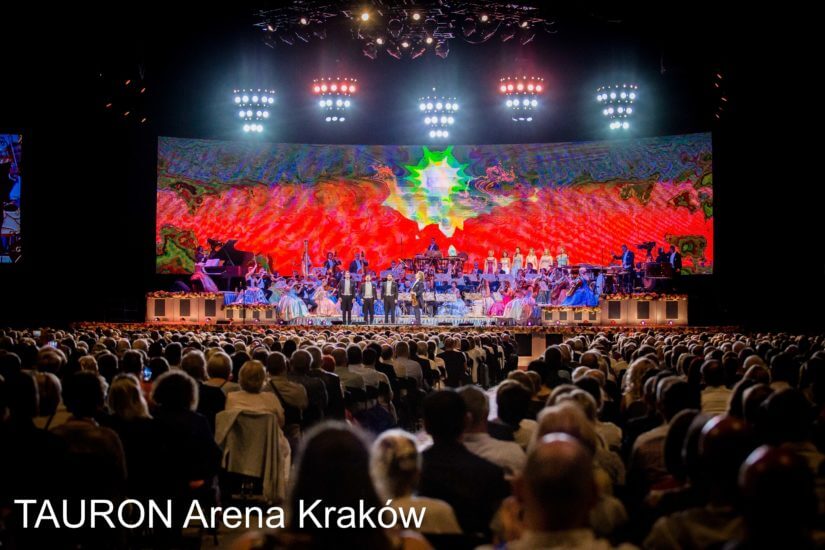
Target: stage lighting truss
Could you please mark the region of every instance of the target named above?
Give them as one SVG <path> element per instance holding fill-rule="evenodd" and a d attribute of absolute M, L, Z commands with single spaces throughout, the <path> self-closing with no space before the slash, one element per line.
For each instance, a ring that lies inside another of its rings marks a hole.
<path fill-rule="evenodd" d="M 337 78 L 326 78 L 314 79 L 312 87 L 313 93 L 318 105 L 322 112 L 326 122 L 343 122 L 346 120 L 348 111 L 352 104 L 352 97 L 358 91 L 359 86 L 356 79 L 336 77 Z"/>
<path fill-rule="evenodd" d="M 382 51 L 395 58 L 416 58 L 430 52 L 442 58 L 448 57 L 450 49 L 450 41 L 458 36 L 470 43 L 483 43 L 498 35 L 503 42 L 516 38 L 523 44 L 531 43 L 537 32 L 553 32 L 554 22 L 542 16 L 536 2 L 528 3 L 509 1 L 459 0 L 415 3 L 405 0 L 367 0 L 359 2 L 334 3 L 327 0 L 288 0 L 275 8 L 257 10 L 255 26 L 263 30 L 265 43 L 273 48 L 280 44 L 292 45 L 296 43 L 309 42 L 313 36 L 319 39 L 326 37 L 328 27 L 334 18 L 341 17 L 349 21 L 353 37 L 362 43 L 362 54 L 374 60 Z"/>
<path fill-rule="evenodd" d="M 539 105 L 539 96 L 545 92 L 545 84 L 543 78 L 522 76 L 523 77 L 505 77 L 500 79 L 499 88 L 499 92 L 505 96 L 505 106 L 510 110 L 511 114 L 512 120 L 518 122 L 531 122 Z"/>
<path fill-rule="evenodd" d="M 602 113 L 610 122 L 608 127 L 612 130 L 628 130 L 630 127 L 630 121 L 636 110 L 635 102 L 638 98 L 638 86 L 633 84 L 616 84 L 601 87 L 597 89 L 597 94 L 596 99 L 602 107 Z"/>
<path fill-rule="evenodd" d="M 268 89 L 259 88 L 255 89 L 237 89 L 233 91 L 233 104 L 237 111 L 239 120 L 243 122 L 242 130 L 246 133 L 261 133 L 264 129 L 264 123 L 270 119 L 271 113 L 271 109 L 275 100 L 275 91 Z"/>
<path fill-rule="evenodd" d="M 459 105 L 455 97 L 449 97 L 439 96 L 433 95 L 419 98 L 418 106 L 419 114 L 422 118 L 430 139 L 445 139 L 449 138 L 451 134 L 458 115 Z"/>

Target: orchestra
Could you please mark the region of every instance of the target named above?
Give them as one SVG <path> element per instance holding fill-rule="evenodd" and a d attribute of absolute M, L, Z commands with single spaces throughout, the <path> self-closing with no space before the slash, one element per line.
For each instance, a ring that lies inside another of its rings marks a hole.
<path fill-rule="evenodd" d="M 486 257 L 469 262 L 468 254 L 459 252 L 451 243 L 445 257 L 434 238 L 423 252 L 411 258 L 393 259 L 384 271 L 376 271 L 367 260 L 362 250 L 354 251 L 351 262 L 344 264 L 336 251 L 329 251 L 320 267 L 313 267 L 306 240 L 300 253 L 301 273 L 294 271 L 291 276 L 282 276 L 270 270 L 250 253 L 243 279 L 243 286 L 232 295 L 238 304 L 281 304 L 284 300 L 291 301 L 291 311 L 326 316 L 340 316 L 344 324 L 352 323 L 354 315 L 368 324 L 374 323 L 376 314 L 383 315 L 384 323 L 396 323 L 399 314 L 413 316 L 415 324 L 420 324 L 422 315 L 466 316 L 471 315 L 506 316 L 505 312 L 517 311 L 521 319 L 543 306 L 594 306 L 602 295 L 673 289 L 682 270 L 682 256 L 674 245 L 659 248 L 655 260 L 636 264 L 634 251 L 625 243 L 607 266 L 571 264 L 565 246 L 560 246 L 554 258 L 550 246 L 543 246 L 540 258 L 532 246 L 525 257 L 517 245 L 512 252 L 502 250 L 499 257 L 490 249 Z M 211 262 L 224 263 L 215 259 L 215 242 L 210 241 L 213 251 L 208 257 L 200 246 L 195 253 L 198 262 L 191 281 L 199 288 L 217 289 L 205 267 Z M 655 243 L 647 242 L 635 246 L 647 253 L 645 258 L 650 260 Z M 295 299 L 304 303 L 295 308 Z"/>

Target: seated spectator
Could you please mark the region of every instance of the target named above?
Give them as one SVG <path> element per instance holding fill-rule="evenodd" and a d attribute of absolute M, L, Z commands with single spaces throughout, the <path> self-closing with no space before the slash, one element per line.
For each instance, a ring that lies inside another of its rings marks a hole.
<path fill-rule="evenodd" d="M 41 429 L 51 430 L 63 424 L 71 418 L 71 414 L 67 409 L 61 397 L 62 385 L 56 375 L 48 372 L 36 372 L 34 375 L 38 386 L 39 404 L 39 414 L 34 419 L 34 425 Z"/>
<path fill-rule="evenodd" d="M 285 413 L 282 405 L 274 393 L 262 391 L 266 380 L 266 373 L 263 365 L 258 361 L 250 360 L 241 367 L 239 375 L 240 390 L 227 395 L 226 402 L 226 410 L 246 410 L 264 412 L 270 412 L 276 415 L 279 424 L 282 428 L 285 423 Z"/>
<path fill-rule="evenodd" d="M 813 477 L 804 459 L 791 451 L 763 446 L 752 452 L 741 468 L 739 479 L 743 502 L 745 526 L 743 538 L 725 547 L 730 550 L 744 550 L 754 548 L 816 548 L 812 536 L 812 530 L 816 519 L 817 500 L 813 490 Z"/>
<path fill-rule="evenodd" d="M 163 491 L 169 496 L 178 498 L 175 505 L 179 506 L 196 491 L 207 489 L 213 485 L 219 468 L 221 452 L 214 440 L 214 435 L 206 418 L 197 412 L 198 389 L 197 382 L 179 368 L 163 374 L 157 381 L 153 390 L 152 399 L 156 406 L 153 414 L 159 435 L 158 445 L 166 450 L 165 456 L 161 457 L 163 467 L 159 472 L 166 481 Z"/>
<path fill-rule="evenodd" d="M 419 532 L 430 534 L 460 534 L 461 530 L 452 507 L 444 501 L 415 495 L 421 471 L 421 457 L 417 449 L 415 440 L 409 433 L 399 430 L 392 430 L 382 433 L 372 445 L 371 474 L 381 500 L 392 500 L 392 505 L 400 510 L 425 510 Z"/>
<path fill-rule="evenodd" d="M 525 469 L 514 481 L 515 499 L 521 512 L 521 519 L 515 531 L 520 533 L 517 539 L 506 544 L 506 549 L 569 548 L 607 549 L 611 547 L 608 541 L 598 538 L 589 526 L 591 513 L 598 499 L 598 490 L 593 476 L 592 459 L 588 449 L 575 438 L 567 434 L 556 433 L 543 436 L 529 453 Z"/>
<path fill-rule="evenodd" d="M 303 422 L 303 412 L 309 405 L 306 389 L 300 384 L 290 381 L 287 377 L 288 364 L 286 356 L 279 352 L 272 352 L 267 359 L 266 367 L 269 377 L 263 387 L 263 392 L 270 392 L 274 394 L 284 411 L 284 431 L 293 449 L 297 449 L 297 442 L 299 441 Z"/>
<path fill-rule="evenodd" d="M 63 400 L 72 416 L 64 423 L 51 431 L 64 440 L 68 450 L 68 469 L 71 473 L 68 492 L 75 497 L 86 497 L 93 496 L 99 498 L 123 496 L 127 471 L 123 447 L 118 436 L 113 430 L 100 426 L 94 418 L 101 416 L 104 404 L 103 388 L 98 377 L 94 373 L 80 371 L 67 377 L 63 385 Z"/>
<path fill-rule="evenodd" d="M 357 548 L 384 550 L 395 548 L 424 549 L 429 547 L 420 535 L 394 529 L 372 528 L 340 528 L 333 522 L 330 528 L 319 528 L 309 519 L 301 525 L 297 510 L 306 508 L 307 504 L 320 500 L 325 507 L 379 510 L 386 502 L 379 499 L 369 473 L 369 451 L 364 436 L 344 423 L 329 422 L 320 424 L 307 433 L 297 457 L 294 477 L 286 506 L 288 521 L 286 529 L 272 533 L 247 535 L 236 545 L 236 549 L 271 548 Z"/>
<path fill-rule="evenodd" d="M 499 466 L 508 474 L 518 473 L 524 466 L 526 458 L 524 451 L 516 442 L 504 441 L 491 437 L 488 431 L 489 404 L 486 393 L 477 386 L 465 386 L 457 391 L 464 402 L 469 418 L 465 428 L 462 440 L 465 447 L 475 454 Z"/>
<path fill-rule="evenodd" d="M 226 394 L 235 391 L 239 391 L 240 387 L 236 382 L 232 381 L 232 361 L 230 356 L 222 351 L 218 351 L 209 355 L 206 368 L 208 377 L 206 384 L 210 386 L 219 388 Z"/>
<path fill-rule="evenodd" d="M 335 361 L 335 373 L 340 378 L 341 382 L 345 388 L 351 388 L 364 391 L 366 388 L 366 382 L 362 376 L 352 371 L 348 367 L 348 362 L 347 351 L 341 348 L 337 348 L 332 351 L 332 356 Z"/>
<path fill-rule="evenodd" d="M 424 401 L 424 423 L 426 431 L 433 438 L 433 445 L 424 451 L 418 494 L 446 501 L 453 508 L 463 532 L 468 535 L 479 536 L 485 541 L 490 532 L 490 522 L 501 501 L 510 493 L 504 478 L 504 472 L 501 468 L 469 451 L 460 441 L 464 428 L 467 411 L 463 400 L 455 391 L 441 390 L 430 394 Z"/>
<path fill-rule="evenodd" d="M 644 548 L 659 549 L 706 548 L 720 545 L 730 540 L 740 538 L 743 534 L 743 520 L 735 505 L 738 495 L 737 483 L 739 467 L 754 447 L 753 435 L 742 420 L 727 416 L 716 416 L 703 426 L 699 443 L 702 477 L 696 480 L 707 489 L 707 505 L 684 510 L 659 519 L 654 525 L 644 542 Z"/>
<path fill-rule="evenodd" d="M 725 374 L 722 366 L 720 362 L 715 360 L 709 360 L 704 363 L 701 368 L 701 374 L 705 387 L 702 391 L 701 396 L 701 408 L 702 412 L 712 414 L 725 414 L 728 409 L 728 404 L 732 391 L 725 386 Z"/>
<path fill-rule="evenodd" d="M 328 394 L 323 380 L 310 376 L 311 366 L 313 359 L 308 351 L 301 349 L 295 351 L 290 359 L 289 364 L 290 369 L 289 380 L 302 386 L 306 393 L 308 400 L 308 406 L 303 412 L 303 420 L 302 427 L 306 428 L 315 424 L 324 419 L 324 413 L 328 405 Z"/>
<path fill-rule="evenodd" d="M 399 341 L 395 344 L 394 353 L 393 366 L 398 378 L 411 378 L 415 379 L 418 387 L 423 389 L 424 385 L 423 371 L 420 364 L 410 358 L 410 345 L 404 341 Z"/>
<path fill-rule="evenodd" d="M 465 355 L 459 351 L 456 351 L 456 339 L 451 337 L 447 337 L 444 342 L 444 351 L 437 356 L 444 362 L 446 374 L 444 385 L 448 387 L 456 388 L 465 383 L 469 377 L 467 369 L 467 364 Z"/>
<path fill-rule="evenodd" d="M 207 378 L 206 361 L 203 353 L 197 350 L 187 352 L 182 358 L 181 363 L 181 369 L 194 379 L 197 382 L 199 395 L 198 400 L 197 411 L 207 419 L 213 432 L 215 424 L 215 416 L 224 409 L 226 401 L 226 395 L 218 388 L 206 384 Z"/>
<path fill-rule="evenodd" d="M 531 399 L 530 391 L 521 384 L 512 380 L 508 380 L 499 385 L 496 392 L 496 401 L 498 416 L 497 421 L 509 427 L 514 441 L 525 451 L 537 427 L 536 421 L 529 417 L 529 411 Z M 491 435 L 496 436 L 491 429 Z"/>
<path fill-rule="evenodd" d="M 158 457 L 165 457 L 165 449 L 161 448 L 158 431 L 155 422 L 151 417 L 138 380 L 132 375 L 119 375 L 113 380 L 108 396 L 108 405 L 112 415 L 106 424 L 117 433 L 123 446 L 128 474 L 127 485 L 129 495 L 148 497 L 156 495 L 160 488 L 159 478 L 156 474 Z"/>

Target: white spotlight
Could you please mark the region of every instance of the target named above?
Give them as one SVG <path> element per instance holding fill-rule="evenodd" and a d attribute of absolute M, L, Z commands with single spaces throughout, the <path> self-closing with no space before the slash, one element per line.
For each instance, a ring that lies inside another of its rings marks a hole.
<path fill-rule="evenodd" d="M 609 99 L 616 99 L 616 94 L 615 92 L 611 92 L 609 97 L 611 98 Z"/>
<path fill-rule="evenodd" d="M 258 99 L 259 99 L 257 95 L 253 95 L 252 98 L 252 102 L 254 103 L 258 103 Z"/>
<path fill-rule="evenodd" d="M 422 112 L 423 111 L 426 109 L 426 104 L 422 102 L 422 103 L 419 104 L 419 108 Z"/>
<path fill-rule="evenodd" d="M 245 94 L 242 98 L 242 102 L 244 103 L 248 103 L 249 99 L 250 98 L 246 95 Z"/>
<path fill-rule="evenodd" d="M 513 105 L 513 101 L 508 99 L 506 102 L 507 107 L 512 107 Z"/>
<path fill-rule="evenodd" d="M 427 110 L 432 110 L 433 108 L 433 104 L 430 102 L 428 102 L 426 106 Z"/>
<path fill-rule="evenodd" d="M 626 92 L 621 92 L 620 94 L 620 98 L 623 99 L 625 99 L 627 96 Z"/>
<path fill-rule="evenodd" d="M 454 117 L 448 117 L 447 123 L 451 125 L 454 124 Z"/>
<path fill-rule="evenodd" d="M 329 122 L 330 120 L 331 122 L 331 117 L 327 116 L 325 119 L 325 121 Z"/>
<path fill-rule="evenodd" d="M 274 102 L 274 98 L 273 97 L 269 97 L 268 99 L 268 103 L 271 104 L 275 103 Z"/>
<path fill-rule="evenodd" d="M 629 99 L 634 100 L 635 100 L 636 96 L 637 95 L 633 92 L 632 91 L 629 95 Z"/>
<path fill-rule="evenodd" d="M 425 117 L 424 122 L 427 125 L 429 125 L 431 121 L 430 117 Z"/>
<path fill-rule="evenodd" d="M 261 98 L 261 102 L 263 103 L 267 103 L 268 99 L 266 96 L 262 96 Z"/>
<path fill-rule="evenodd" d="M 533 107 L 537 107 L 538 102 L 536 101 L 538 100 L 534 99 L 531 102 L 531 106 Z"/>
<path fill-rule="evenodd" d="M 254 115 L 253 114 L 252 110 L 247 110 L 246 112 L 246 116 L 250 118 Z"/>
<path fill-rule="evenodd" d="M 440 122 L 442 125 L 447 123 L 447 118 L 446 116 L 441 116 L 440 121 Z"/>
<path fill-rule="evenodd" d="M 245 111 L 240 111 L 239 113 L 239 117 L 242 118 L 246 117 L 245 116 Z"/>
<path fill-rule="evenodd" d="M 343 101 L 341 99 L 337 99 L 335 103 L 335 104 L 337 107 L 341 107 L 343 105 Z"/>
<path fill-rule="evenodd" d="M 437 102 L 435 105 L 436 110 L 442 110 L 443 106 L 444 105 L 440 102 Z"/>
<path fill-rule="evenodd" d="M 349 107 L 351 104 L 350 100 L 345 100 L 344 103 L 344 107 Z"/>
<path fill-rule="evenodd" d="M 319 105 L 321 108 L 325 107 L 326 103 L 324 99 L 320 100 Z"/>
<path fill-rule="evenodd" d="M 624 129 L 628 129 L 629 127 L 629 123 L 626 121 L 622 123 L 622 128 Z"/>
<path fill-rule="evenodd" d="M 436 137 L 435 136 L 435 131 L 433 130 L 432 129 L 429 133 L 429 137 L 432 138 Z"/>
<path fill-rule="evenodd" d="M 261 112 L 260 110 L 256 112 L 256 117 L 258 118 L 262 117 L 262 110 Z"/>
<path fill-rule="evenodd" d="M 627 107 L 626 110 L 626 114 L 632 114 L 633 111 L 631 107 Z"/>
<path fill-rule="evenodd" d="M 622 114 L 624 112 L 624 108 L 620 106 L 617 108 L 617 112 L 620 114 Z"/>
<path fill-rule="evenodd" d="M 244 124 L 246 125 L 243 125 L 243 131 L 245 132 L 249 132 L 250 130 L 250 126 L 248 124 Z"/>
<path fill-rule="evenodd" d="M 447 130 L 443 131 L 443 137 L 446 138 L 450 135 L 449 134 Z"/>
<path fill-rule="evenodd" d="M 263 114 L 263 118 L 269 118 L 269 113 L 268 111 L 264 111 Z"/>
<path fill-rule="evenodd" d="M 235 99 L 235 103 L 238 104 L 241 102 L 241 98 L 240 96 L 236 96 Z"/>

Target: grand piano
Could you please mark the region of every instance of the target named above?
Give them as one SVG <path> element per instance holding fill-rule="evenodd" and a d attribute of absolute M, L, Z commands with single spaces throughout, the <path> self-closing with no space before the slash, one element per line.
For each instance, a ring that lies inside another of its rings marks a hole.
<path fill-rule="evenodd" d="M 217 266 L 205 267 L 206 273 L 215 279 L 225 283 L 225 289 L 228 291 L 232 289 L 234 282 L 238 287 L 242 286 L 243 280 L 245 276 L 245 266 L 254 261 L 254 253 L 247 251 L 235 249 L 236 239 L 230 239 L 224 243 L 222 242 L 210 239 L 209 243 L 211 251 L 208 257 L 209 260 L 220 260 Z"/>

